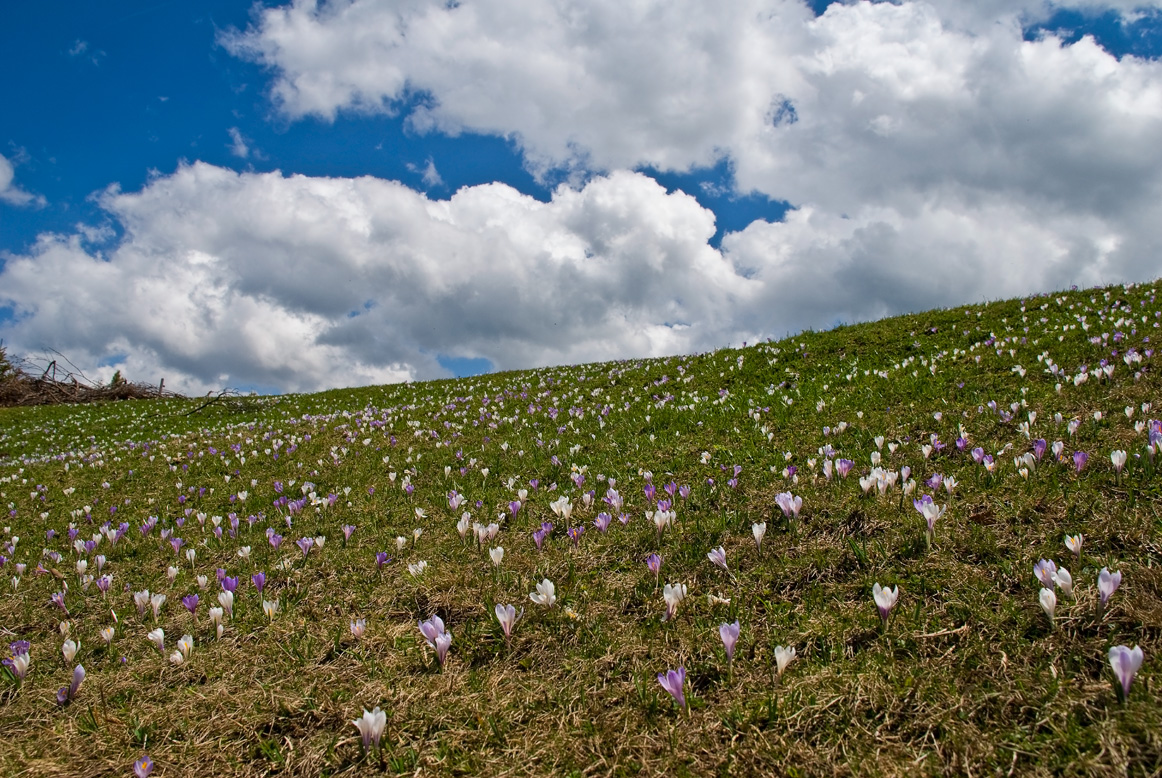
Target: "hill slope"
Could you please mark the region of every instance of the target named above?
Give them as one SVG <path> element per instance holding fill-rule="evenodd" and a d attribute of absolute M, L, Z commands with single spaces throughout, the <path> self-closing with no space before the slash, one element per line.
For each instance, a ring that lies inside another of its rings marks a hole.
<path fill-rule="evenodd" d="M 1160 384 L 1153 349 L 1162 316 L 1156 284 L 1081 291 L 920 314 L 701 355 L 497 374 L 478 378 L 216 403 L 170 400 L 92 406 L 0 410 L 0 489 L 9 509 L 0 622 L 31 661 L 21 684 L 11 663 L 0 709 L 0 762 L 43 775 L 125 773 L 147 752 L 161 775 L 357 774 L 371 762 L 390 772 L 451 774 L 856 773 L 1148 774 L 1162 769 L 1162 715 L 1155 686 L 1162 614 L 1155 420 Z M 1107 658 L 1112 646 L 1141 647 L 1145 658 L 1124 702 Z M 387 713 L 381 748 L 365 755 L 353 719 L 378 706 Z M 685 673 L 680 707 L 657 677 L 680 667 Z M 1121 574 L 1121 586 L 1101 606 L 1097 579 L 1103 569 Z M 899 592 L 883 622 L 871 592 L 876 585 Z M 435 647 L 434 615 L 453 638 L 442 665 Z M 494 607 L 510 604 L 519 615 L 507 639 Z M 739 637 L 729 662 L 720 627 L 738 621 Z M 70 702 L 67 687 L 79 663 L 87 674 Z M 792 647 L 797 655 L 780 676 L 775 656 Z M 193 650 L 173 656 L 182 635 L 192 636 Z M 1066 535 L 1085 537 L 1078 554 L 1066 548 Z M 62 659 L 66 636 L 80 647 Z M 1128 452 L 1120 471 L 1110 454 Z"/>

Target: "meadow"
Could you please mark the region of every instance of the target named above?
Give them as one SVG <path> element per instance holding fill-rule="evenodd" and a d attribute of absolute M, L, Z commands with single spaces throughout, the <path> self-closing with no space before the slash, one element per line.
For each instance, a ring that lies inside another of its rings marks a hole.
<path fill-rule="evenodd" d="M 1157 676 L 1162 638 L 1162 483 L 1156 470 L 1162 408 L 1154 344 L 1162 333 L 1158 283 L 1063 292 L 922 313 L 691 356 L 498 373 L 474 378 L 215 402 L 174 399 L 0 410 L 1 581 L 0 773 L 7 775 L 637 775 L 1157 775 L 1162 769 L 1162 717 Z"/>

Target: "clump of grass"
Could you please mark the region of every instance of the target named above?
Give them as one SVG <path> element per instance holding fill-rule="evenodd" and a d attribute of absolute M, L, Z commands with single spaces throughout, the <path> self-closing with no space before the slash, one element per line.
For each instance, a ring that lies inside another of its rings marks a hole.
<path fill-rule="evenodd" d="M 1148 774 L 1162 765 L 1162 714 L 1154 689 L 1162 620 L 1156 443 L 1158 284 L 1070 292 L 931 312 L 700 355 L 512 372 L 467 379 L 253 399 L 244 405 L 169 398 L 158 403 L 0 409 L 0 496 L 7 506 L 0 625 L 30 646 L 27 676 L 2 680 L 0 761 L 50 774 L 125 773 L 146 752 L 164 775 L 339 774 L 374 769 L 403 774 L 877 773 Z M 1052 623 L 1040 608 L 1034 564 L 1045 558 L 1070 569 L 1072 590 L 1059 589 Z M 1141 646 L 1145 660 L 1124 699 L 1106 656 L 1115 645 Z M 386 716 L 379 747 L 365 749 L 353 721 L 377 706 Z M 437 615 L 453 638 L 442 665 L 418 627 Z M 209 609 L 219 605 L 219 572 L 237 586 L 219 638 Z M 1103 569 L 1121 572 L 1123 583 L 1101 608 L 1096 580 Z M 872 585 L 899 590 L 899 599 L 881 624 Z M 80 662 L 85 683 L 68 706 L 54 701 Z M 656 676 L 685 669 L 682 708 Z M 507 603 L 525 611 L 508 636 L 493 614 Z M 666 584 L 687 587 L 672 617 L 664 620 Z M 167 601 L 139 616 L 133 593 L 148 590 Z M 529 598 L 545 578 L 556 585 L 551 606 Z M 719 627 L 740 623 L 729 662 Z M 195 646 L 179 664 L 170 655 L 184 633 Z M 63 629 L 80 647 L 70 663 L 62 656 Z M 797 658 L 779 674 L 775 654 L 792 648 Z M 1064 546 L 1065 535 L 1085 535 L 1079 554 Z M 162 627 L 164 653 L 145 636 Z M 835 470 L 840 459 L 854 463 L 846 479 Z M 532 533 L 553 523 L 539 549 Z M 1109 455 L 1129 452 L 1119 473 Z M 721 547 L 726 569 L 706 557 Z M 923 494 L 942 510 L 915 507 Z M 751 527 L 767 525 L 760 547 Z M 197 592 L 192 614 L 181 600 Z M 1090 455 L 1078 471 L 1073 452 Z M 367 619 L 360 637 L 348 625 Z"/>

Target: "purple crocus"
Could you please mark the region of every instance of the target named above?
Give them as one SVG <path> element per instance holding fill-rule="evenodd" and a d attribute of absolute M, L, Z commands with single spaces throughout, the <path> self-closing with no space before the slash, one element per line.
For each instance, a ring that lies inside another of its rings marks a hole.
<path fill-rule="evenodd" d="M 575 547 L 579 544 L 580 539 L 585 530 L 584 524 L 576 527 L 570 528 L 567 531 L 568 536 L 572 541 Z"/>
<path fill-rule="evenodd" d="M 154 768 L 154 763 L 148 755 L 144 755 L 134 763 L 133 770 L 135 778 L 148 778 Z"/>
<path fill-rule="evenodd" d="M 731 624 L 727 623 L 720 624 L 719 632 L 729 663 L 732 663 L 736 644 L 740 633 L 740 622 L 737 620 Z"/>
<path fill-rule="evenodd" d="M 342 531 L 344 535 L 344 542 L 350 541 L 350 538 L 356 529 L 356 525 L 342 525 Z"/>
<path fill-rule="evenodd" d="M 1109 662 L 1114 673 L 1121 686 L 1123 703 L 1128 697 L 1131 684 L 1136 674 L 1143 663 L 1144 657 L 1142 649 L 1138 646 L 1131 649 L 1123 645 L 1110 647 L 1108 654 Z"/>
<path fill-rule="evenodd" d="M 686 704 L 684 693 L 684 684 L 686 673 L 684 667 L 680 667 L 676 670 L 670 670 L 665 673 L 660 673 L 656 676 L 661 687 L 671 695 L 681 708 L 686 709 Z"/>
<path fill-rule="evenodd" d="M 600 512 L 594 521 L 594 526 L 600 531 L 604 533 L 608 528 L 612 519 L 611 515 L 605 512 Z"/>
<path fill-rule="evenodd" d="M 266 581 L 266 575 L 262 570 L 252 575 L 252 582 L 257 592 L 261 594 L 264 588 Z"/>
<path fill-rule="evenodd" d="M 375 559 L 377 570 L 381 571 L 383 566 L 390 561 L 390 559 L 387 551 L 384 551 L 375 553 Z"/>
<path fill-rule="evenodd" d="M 296 545 L 299 547 L 303 554 L 304 558 L 306 558 L 314 544 L 314 539 L 311 537 L 303 537 L 296 541 Z"/>
<path fill-rule="evenodd" d="M 1033 441 L 1032 445 L 1035 458 L 1039 461 L 1043 458 L 1048 446 L 1046 439 L 1038 439 Z"/>
<path fill-rule="evenodd" d="M 63 706 L 73 701 L 79 692 L 80 687 L 86 675 L 86 671 L 82 665 L 78 665 L 74 670 L 71 684 L 67 687 L 63 687 L 57 691 L 57 703 Z"/>
<path fill-rule="evenodd" d="M 648 568 L 655 576 L 656 585 L 659 579 L 662 562 L 662 558 L 656 553 L 652 553 L 647 557 L 646 562 Z"/>
<path fill-rule="evenodd" d="M 238 585 L 238 577 L 223 576 L 220 583 L 223 590 L 235 593 Z"/>
<path fill-rule="evenodd" d="M 854 462 L 850 460 L 841 458 L 841 459 L 836 460 L 835 465 L 836 470 L 841 478 L 846 478 L 854 466 Z"/>
<path fill-rule="evenodd" d="M 1077 473 L 1080 474 L 1084 468 L 1088 460 L 1088 454 L 1083 451 L 1078 451 L 1073 454 L 1073 459 L 1075 467 Z"/>
<path fill-rule="evenodd" d="M 193 615 L 195 614 L 200 600 L 199 595 L 195 593 L 183 597 L 181 601 L 183 606 Z"/>
<path fill-rule="evenodd" d="M 272 547 L 277 550 L 281 544 L 283 540 L 283 536 L 277 533 L 272 532 L 268 534 L 268 540 Z"/>

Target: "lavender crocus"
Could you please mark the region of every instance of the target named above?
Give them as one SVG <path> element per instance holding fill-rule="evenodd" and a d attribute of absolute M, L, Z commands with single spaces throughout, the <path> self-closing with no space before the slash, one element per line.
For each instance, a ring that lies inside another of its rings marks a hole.
<path fill-rule="evenodd" d="M 75 700 L 86 674 L 84 667 L 79 664 L 74 670 L 72 680 L 70 686 L 59 689 L 56 696 L 58 704 L 63 706 Z"/>
<path fill-rule="evenodd" d="M 266 581 L 266 575 L 262 570 L 252 575 L 251 580 L 257 592 L 261 594 L 264 588 Z"/>
<path fill-rule="evenodd" d="M 1145 657 L 1142 650 L 1138 645 L 1131 649 L 1124 645 L 1110 647 L 1108 654 L 1109 663 L 1121 687 L 1123 703 L 1128 697 L 1131 684 Z"/>
<path fill-rule="evenodd" d="M 134 762 L 133 769 L 134 778 L 147 778 L 152 773 L 154 766 L 152 759 L 148 755 L 144 755 Z"/>
<path fill-rule="evenodd" d="M 390 559 L 387 551 L 383 551 L 375 553 L 375 561 L 377 570 L 382 571 L 382 568 Z"/>
<path fill-rule="evenodd" d="M 199 595 L 195 593 L 183 597 L 181 601 L 183 606 L 193 615 L 195 614 L 200 600 Z"/>
<path fill-rule="evenodd" d="M 351 537 L 356 529 L 356 526 L 347 524 L 342 526 L 342 530 L 344 537 L 344 541 L 345 543 L 350 540 Z"/>
<path fill-rule="evenodd" d="M 655 576 L 655 584 L 657 584 L 658 578 L 660 575 L 660 570 L 662 563 L 662 558 L 656 553 L 652 553 L 647 557 L 646 562 L 648 568 Z"/>
<path fill-rule="evenodd" d="M 305 559 L 313 546 L 315 542 L 313 537 L 303 537 L 296 541 L 296 545 L 301 549 L 304 559 Z"/>
<path fill-rule="evenodd" d="M 1123 576 L 1119 570 L 1112 573 L 1103 567 L 1098 576 L 1098 586 L 1100 598 L 1100 608 L 1103 612 L 1112 594 L 1119 588 Z"/>
<path fill-rule="evenodd" d="M 881 588 L 877 581 L 873 586 L 873 598 L 877 607 L 882 623 L 886 626 L 891 611 L 897 603 L 899 593 L 898 586 L 890 588 Z"/>
<path fill-rule="evenodd" d="M 1084 468 L 1088 460 L 1088 454 L 1083 451 L 1078 451 L 1074 453 L 1073 457 L 1076 473 L 1080 474 Z"/>
<path fill-rule="evenodd" d="M 728 659 L 728 663 L 732 663 L 735 649 L 740 633 L 740 623 L 737 619 L 734 623 L 724 623 L 720 625 L 719 632 Z"/>
<path fill-rule="evenodd" d="M 684 667 L 680 667 L 676 670 L 670 670 L 665 673 L 659 673 L 657 677 L 659 683 L 665 691 L 669 693 L 681 708 L 686 709 L 686 701 L 684 695 L 684 685 L 686 674 Z"/>

